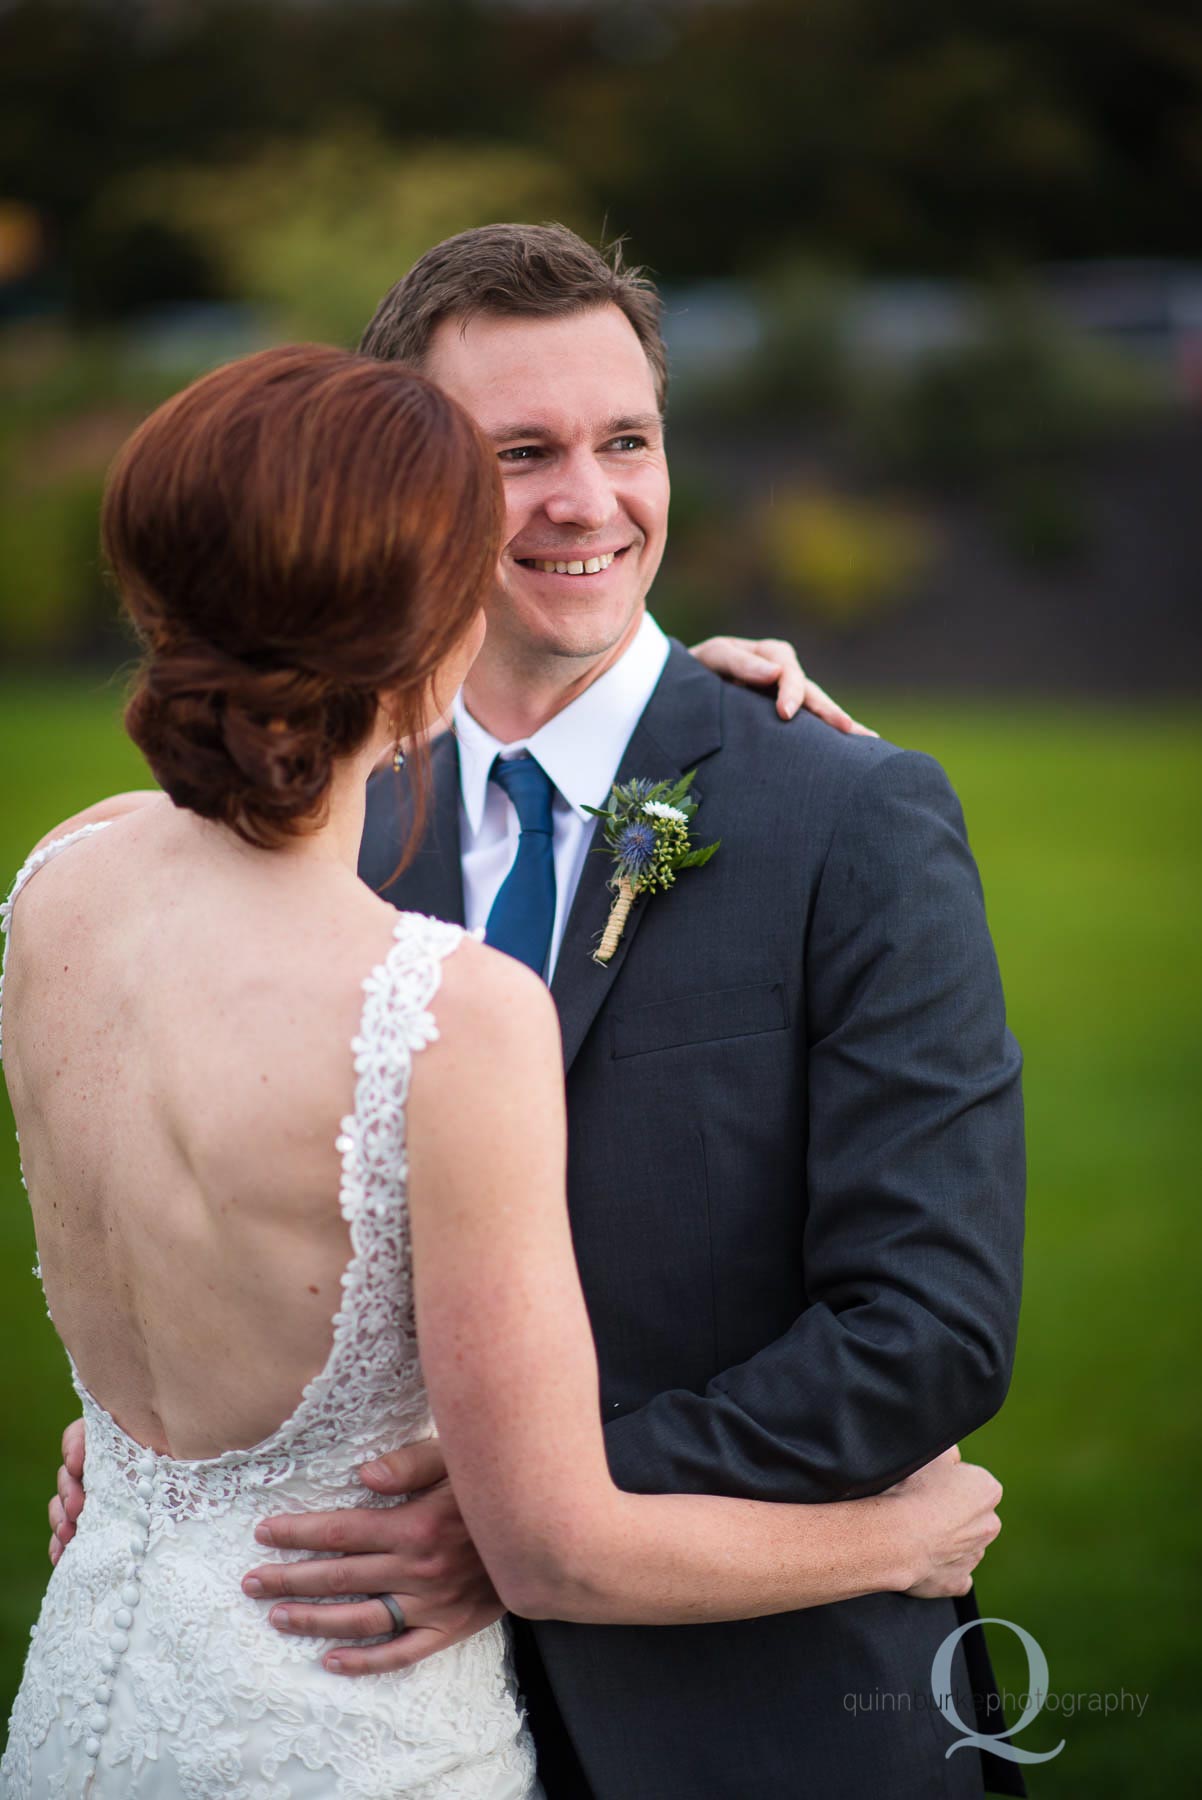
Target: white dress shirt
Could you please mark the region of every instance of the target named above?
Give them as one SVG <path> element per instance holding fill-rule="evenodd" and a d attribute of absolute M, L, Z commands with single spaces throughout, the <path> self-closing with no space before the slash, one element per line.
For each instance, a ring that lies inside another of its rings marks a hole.
<path fill-rule="evenodd" d="M 566 923 L 596 824 L 583 805 L 604 806 L 627 744 L 659 680 L 669 654 L 669 640 L 648 613 L 622 657 L 566 707 L 532 735 L 511 744 L 502 744 L 469 715 L 461 693 L 454 702 L 453 719 L 459 747 L 461 852 L 466 924 L 470 930 L 484 926 L 499 890 L 515 860 L 520 832 L 516 809 L 502 788 L 488 779 L 495 759 L 527 753 L 536 759 L 555 786 L 552 805 L 556 908 L 546 979 L 551 981 Z"/>

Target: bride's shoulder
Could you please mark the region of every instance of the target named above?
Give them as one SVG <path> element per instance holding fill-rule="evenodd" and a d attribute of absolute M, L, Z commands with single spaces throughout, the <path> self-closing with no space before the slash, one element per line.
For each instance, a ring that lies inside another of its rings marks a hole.
<path fill-rule="evenodd" d="M 26 937 L 33 924 L 33 915 L 41 913 L 53 919 L 64 898 L 69 900 L 76 885 L 70 871 L 74 866 L 73 849 L 79 842 L 102 837 L 106 827 L 131 814 L 147 812 L 156 805 L 170 805 L 157 790 L 117 794 L 95 803 L 68 817 L 43 835 L 33 846 L 18 869 L 11 875 L 7 895 L 0 902 L 0 924 L 7 933 L 18 896 L 23 896 L 33 877 L 47 866 L 59 862 L 59 851 L 69 852 L 62 860 L 69 866 L 65 881 L 53 875 L 49 881 L 40 880 L 32 883 L 37 896 L 31 905 L 22 899 L 22 936 Z"/>
<path fill-rule="evenodd" d="M 434 1009 L 441 1037 L 465 1056 L 486 1058 L 509 1053 L 523 1043 L 543 1047 L 558 1044 L 558 1017 L 547 987 L 531 970 L 517 960 L 465 935 L 457 946 L 455 954 L 446 959 Z"/>
<path fill-rule="evenodd" d="M 133 790 L 110 796 L 79 811 L 52 828 L 34 845 L 30 855 L 31 859 L 56 842 L 88 826 L 108 823 L 151 804 L 165 806 L 169 803 L 159 789 Z"/>

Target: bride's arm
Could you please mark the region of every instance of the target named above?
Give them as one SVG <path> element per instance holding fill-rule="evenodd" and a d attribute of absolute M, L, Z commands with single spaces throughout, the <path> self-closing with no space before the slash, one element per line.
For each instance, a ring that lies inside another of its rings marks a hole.
<path fill-rule="evenodd" d="M 410 1202 L 421 1357 L 454 1493 L 473 1540 L 504 1603 L 525 1616 L 595 1622 L 686 1623 L 760 1616 L 886 1590 L 965 1591 L 971 1568 L 999 1528 L 993 1510 L 1001 1490 L 985 1471 L 948 1463 L 928 1484 L 854 1502 L 800 1506 L 686 1495 L 636 1496 L 618 1490 L 608 1472 L 599 1415 L 597 1360 L 571 1244 L 565 1196 L 565 1131 L 561 1051 L 554 1008 L 542 984 L 515 962 L 468 943 L 448 964 L 438 1007 L 440 1039 L 416 1060 L 410 1106 Z"/>

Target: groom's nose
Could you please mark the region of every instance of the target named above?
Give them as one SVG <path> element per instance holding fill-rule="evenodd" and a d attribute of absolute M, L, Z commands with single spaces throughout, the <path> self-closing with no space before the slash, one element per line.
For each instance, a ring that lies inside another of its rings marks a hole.
<path fill-rule="evenodd" d="M 566 460 L 556 472 L 556 478 L 544 501 L 544 510 L 548 518 L 557 525 L 571 525 L 587 531 L 598 531 L 614 517 L 617 507 L 611 476 L 592 453 L 582 451 Z"/>

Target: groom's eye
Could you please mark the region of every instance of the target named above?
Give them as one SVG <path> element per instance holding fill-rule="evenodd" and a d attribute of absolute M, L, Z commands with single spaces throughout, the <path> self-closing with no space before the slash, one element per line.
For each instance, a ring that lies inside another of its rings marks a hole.
<path fill-rule="evenodd" d="M 519 464 L 532 459 L 542 454 L 542 447 L 535 445 L 521 445 L 502 450 L 498 453 L 500 461 Z"/>
<path fill-rule="evenodd" d="M 610 441 L 609 447 L 621 449 L 625 451 L 636 450 L 646 447 L 647 441 L 644 437 L 631 434 L 624 434 Z"/>

